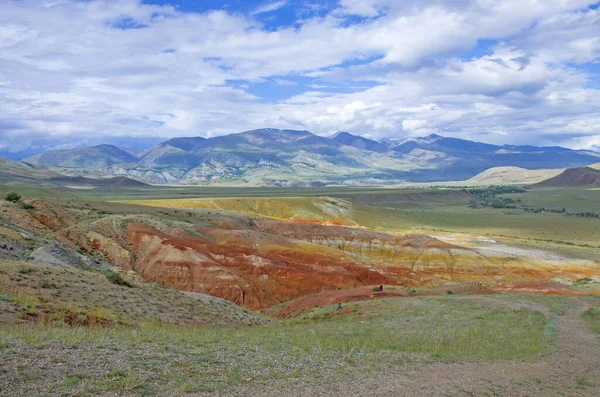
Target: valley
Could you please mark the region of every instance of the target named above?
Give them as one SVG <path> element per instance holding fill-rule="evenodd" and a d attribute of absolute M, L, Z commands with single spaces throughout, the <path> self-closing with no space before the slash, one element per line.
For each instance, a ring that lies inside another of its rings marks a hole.
<path fill-rule="evenodd" d="M 266 188 L 129 185 L 92 185 L 80 179 L 58 189 L 46 184 L 0 184 L 2 197 L 15 190 L 22 197 L 18 202 L 0 201 L 0 354 L 4 362 L 0 383 L 10 394 L 41 394 L 50 390 L 86 395 L 269 395 L 280 389 L 293 396 L 292 379 L 302 380 L 305 393 L 360 393 L 372 376 L 387 384 L 392 376 L 408 388 L 419 385 L 461 396 L 463 386 L 424 381 L 427 371 L 463 371 L 455 363 L 469 363 L 471 373 L 517 368 L 552 361 L 571 327 L 564 316 L 582 326 L 584 315 L 591 328 L 580 336 L 589 340 L 600 302 L 600 220 L 577 213 L 600 213 L 600 200 L 594 187 L 479 188 L 455 186 Z M 474 381 L 468 386 L 475 394 L 492 387 L 500 394 L 518 390 L 543 390 L 543 395 L 577 390 L 578 395 L 594 395 L 595 385 L 577 389 L 578 383 L 595 384 L 600 378 L 593 358 L 581 356 L 580 374 L 558 379 L 546 368 L 531 376 L 494 376 L 490 386 Z M 78 369 L 77 360 L 97 363 L 103 370 L 90 366 Z M 22 368 L 35 362 L 38 369 L 26 376 Z M 66 367 L 66 372 L 52 370 L 54 361 Z M 76 358 L 70 357 L 68 345 L 76 346 Z M 165 370 L 157 370 L 164 359 L 171 363 Z M 497 202 L 508 208 L 492 208 Z"/>
<path fill-rule="evenodd" d="M 0 397 L 600 397 L 600 0 L 493 1 L 301 0 L 190 1 L 185 0 L 0 0 Z"/>

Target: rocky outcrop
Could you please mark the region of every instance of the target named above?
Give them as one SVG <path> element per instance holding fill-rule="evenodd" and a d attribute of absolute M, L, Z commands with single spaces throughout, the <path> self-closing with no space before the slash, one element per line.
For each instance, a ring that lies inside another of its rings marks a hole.
<path fill-rule="evenodd" d="M 92 249 L 100 251 L 104 253 L 110 263 L 126 269 L 132 269 L 132 254 L 127 250 L 126 250 L 113 240 L 95 232 L 91 231 L 85 235 L 90 242 Z"/>

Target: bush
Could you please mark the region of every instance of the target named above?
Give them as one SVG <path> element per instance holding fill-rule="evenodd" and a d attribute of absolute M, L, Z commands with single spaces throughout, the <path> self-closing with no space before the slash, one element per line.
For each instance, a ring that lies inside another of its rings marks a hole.
<path fill-rule="evenodd" d="M 129 282 L 128 281 L 123 279 L 120 274 L 112 271 L 107 271 L 106 270 L 105 275 L 109 282 L 113 284 L 119 285 L 123 285 L 129 287 L 133 287 L 133 285 Z"/>
<path fill-rule="evenodd" d="M 15 192 L 10 192 L 5 196 L 5 200 L 15 203 L 21 200 L 21 195 Z"/>
<path fill-rule="evenodd" d="M 30 267 L 26 266 L 20 266 L 18 270 L 18 273 L 21 274 L 28 274 L 32 272 L 34 270 Z"/>
<path fill-rule="evenodd" d="M 575 286 L 582 286 L 587 285 L 593 283 L 594 280 L 588 277 L 583 277 L 585 278 L 580 278 L 576 280 L 573 284 Z"/>
<path fill-rule="evenodd" d="M 32 204 L 27 203 L 23 203 L 25 204 L 22 204 L 22 208 L 26 210 L 31 210 L 35 208 Z"/>

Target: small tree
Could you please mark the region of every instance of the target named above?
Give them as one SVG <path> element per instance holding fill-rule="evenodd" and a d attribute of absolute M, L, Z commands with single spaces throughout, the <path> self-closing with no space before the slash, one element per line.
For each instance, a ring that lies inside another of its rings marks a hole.
<path fill-rule="evenodd" d="M 16 202 L 20 201 L 21 197 L 22 196 L 15 192 L 11 192 L 6 195 L 5 199 L 10 202 L 16 203 Z"/>

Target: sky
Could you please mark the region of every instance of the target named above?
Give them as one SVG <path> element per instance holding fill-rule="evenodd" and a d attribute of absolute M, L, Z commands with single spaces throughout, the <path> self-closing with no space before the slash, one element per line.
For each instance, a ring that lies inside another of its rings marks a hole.
<path fill-rule="evenodd" d="M 600 150 L 600 2 L 583 0 L 266 0 L 147 0 L 0 0 L 0 156 L 17 158 L 40 151 L 104 143 L 142 149 L 172 136 L 215 136 L 264 127 L 302 129 L 326 136 L 342 130 L 374 139 L 401 139 L 436 134 L 498 144 L 559 145 L 579 149 Z"/>

